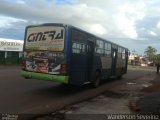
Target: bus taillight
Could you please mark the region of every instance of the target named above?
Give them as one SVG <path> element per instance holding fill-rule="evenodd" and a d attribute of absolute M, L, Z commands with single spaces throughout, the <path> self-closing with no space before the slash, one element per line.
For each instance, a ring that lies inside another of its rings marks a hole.
<path fill-rule="evenodd" d="M 60 70 L 61 74 L 66 74 L 67 72 L 67 68 L 68 68 L 67 64 L 61 64 L 61 69 Z"/>

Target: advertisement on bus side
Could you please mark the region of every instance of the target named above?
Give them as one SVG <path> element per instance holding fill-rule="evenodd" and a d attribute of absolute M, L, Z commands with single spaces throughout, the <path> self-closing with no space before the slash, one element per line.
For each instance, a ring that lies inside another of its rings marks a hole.
<path fill-rule="evenodd" d="M 59 53 L 55 53 L 50 51 L 33 51 L 31 52 L 27 52 L 26 55 L 26 70 L 36 72 L 43 73 L 56 74 L 60 74 L 60 64 L 64 61 L 64 57 L 63 54 Z"/>

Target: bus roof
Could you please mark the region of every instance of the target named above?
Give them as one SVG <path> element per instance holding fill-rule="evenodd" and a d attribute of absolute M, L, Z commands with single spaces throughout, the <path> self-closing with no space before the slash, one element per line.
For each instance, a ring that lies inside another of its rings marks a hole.
<path fill-rule="evenodd" d="M 44 26 L 54 26 L 52 25 L 57 26 L 64 26 L 65 27 L 74 28 L 78 30 L 86 33 L 91 35 L 92 36 L 101 40 L 106 41 L 112 44 L 114 44 L 118 46 L 126 49 L 129 50 L 128 48 L 122 46 L 110 41 L 111 40 L 107 40 L 103 38 L 102 38 L 91 33 L 83 30 L 79 28 L 69 24 L 61 23 L 44 23 L 42 24 L 30 25 L 25 28 L 33 27 Z"/>

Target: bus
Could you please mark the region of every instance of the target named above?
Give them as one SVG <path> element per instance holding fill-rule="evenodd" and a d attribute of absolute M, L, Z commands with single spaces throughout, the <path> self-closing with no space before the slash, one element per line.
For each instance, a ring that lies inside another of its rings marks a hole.
<path fill-rule="evenodd" d="M 128 55 L 129 50 L 126 48 L 107 40 L 103 39 L 85 31 L 71 25 L 60 23 L 46 23 L 44 24 L 27 26 L 25 30 L 24 42 L 23 55 L 21 75 L 25 78 L 31 78 L 41 80 L 47 80 L 57 82 L 64 84 L 77 85 L 83 85 L 89 83 L 91 83 L 94 87 L 98 87 L 102 79 L 107 79 L 112 77 L 121 78 L 123 74 L 127 73 L 127 69 Z"/>

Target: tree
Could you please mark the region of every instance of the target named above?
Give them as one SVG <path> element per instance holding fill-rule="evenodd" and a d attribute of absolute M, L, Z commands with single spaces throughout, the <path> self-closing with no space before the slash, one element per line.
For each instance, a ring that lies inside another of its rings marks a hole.
<path fill-rule="evenodd" d="M 160 54 L 157 54 L 156 57 L 156 63 L 159 64 L 160 64 Z"/>
<path fill-rule="evenodd" d="M 144 52 L 148 58 L 150 62 L 151 61 L 155 61 L 156 54 L 157 50 L 151 46 L 148 46 L 145 50 L 145 52 Z"/>

